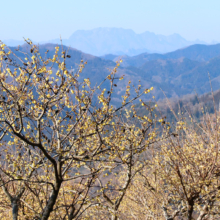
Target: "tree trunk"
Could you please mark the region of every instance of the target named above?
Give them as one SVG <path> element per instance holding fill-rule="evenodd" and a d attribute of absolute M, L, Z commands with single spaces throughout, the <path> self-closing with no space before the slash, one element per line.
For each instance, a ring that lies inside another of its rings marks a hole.
<path fill-rule="evenodd" d="M 70 214 L 68 216 L 68 220 L 73 220 L 74 216 L 75 208 L 73 207 L 71 207 Z"/>
<path fill-rule="evenodd" d="M 192 220 L 192 216 L 194 207 L 194 201 L 190 201 L 188 205 L 187 218 L 187 220 Z"/>
<path fill-rule="evenodd" d="M 115 213 L 113 214 L 112 215 L 112 220 L 118 220 L 117 214 Z"/>
<path fill-rule="evenodd" d="M 17 220 L 18 218 L 18 200 L 15 198 L 14 197 L 11 201 L 12 211 L 13 220 Z"/>
<path fill-rule="evenodd" d="M 56 202 L 59 192 L 62 182 L 61 180 L 60 182 L 56 184 L 55 188 L 52 193 L 52 195 L 51 195 L 47 204 L 44 210 L 43 211 L 41 220 L 46 220 L 48 219 L 50 215 L 53 210 L 53 207 Z"/>

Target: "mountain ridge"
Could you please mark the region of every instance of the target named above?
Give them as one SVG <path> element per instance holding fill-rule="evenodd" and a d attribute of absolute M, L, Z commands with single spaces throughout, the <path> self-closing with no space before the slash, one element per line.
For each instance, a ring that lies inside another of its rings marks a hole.
<path fill-rule="evenodd" d="M 220 44 L 208 45 L 196 44 L 187 47 L 170 52 L 164 54 L 154 53 L 151 54 L 147 53 L 143 53 L 132 57 L 126 56 L 118 56 L 111 54 L 110 56 L 106 55 L 101 57 L 105 59 L 110 58 L 112 58 L 113 62 L 120 58 L 123 57 L 124 62 L 125 62 L 124 66 L 134 66 L 139 67 L 143 65 L 144 63 L 152 60 L 163 59 L 178 59 L 184 57 L 193 60 L 201 62 L 207 61 L 217 56 L 220 56 Z"/>
<path fill-rule="evenodd" d="M 78 30 L 73 33 L 68 39 L 62 39 L 63 44 L 77 49 L 93 55 L 100 56 L 107 54 L 126 55 L 132 56 L 137 55 L 144 52 L 153 53 L 157 52 L 160 53 L 164 53 L 168 52 L 187 46 L 197 43 L 206 43 L 198 40 L 194 41 L 188 41 L 182 37 L 178 34 L 173 34 L 166 36 L 148 31 L 146 31 L 140 34 L 135 33 L 132 29 L 116 28 L 96 28 L 91 30 Z M 38 42 L 41 44 L 44 43 L 48 43 L 61 44 L 60 39 L 54 39 L 46 41 L 42 42 Z M 5 40 L 4 42 L 9 45 L 15 46 L 12 40 Z M 16 41 L 17 44 L 19 41 Z"/>
<path fill-rule="evenodd" d="M 157 99 L 164 98 L 163 91 L 168 98 L 171 97 L 180 97 L 184 95 L 193 93 L 195 89 L 200 94 L 210 91 L 208 72 L 210 73 L 211 80 L 213 84 L 213 89 L 215 90 L 219 88 L 220 76 L 220 44 L 210 46 L 191 46 L 188 48 L 182 49 L 180 56 L 178 50 L 175 57 L 175 51 L 171 53 L 165 54 L 156 55 L 154 54 L 146 54 L 146 56 L 155 56 L 149 60 L 145 60 L 143 54 L 136 57 L 123 57 L 129 59 L 138 59 L 142 65 L 136 65 L 119 66 L 117 76 L 125 75 L 124 80 L 118 81 L 117 83 L 116 92 L 116 96 L 112 98 L 116 104 L 122 100 L 121 96 L 124 95 L 128 81 L 131 81 L 134 86 L 138 86 L 140 80 L 143 88 L 149 88 L 153 86 L 155 88 L 152 93 Z M 114 61 L 84 53 L 76 49 L 59 45 L 64 48 L 72 58 L 67 59 L 67 68 L 77 70 L 79 64 L 82 59 L 88 63 L 83 71 L 82 70 L 81 78 L 89 78 L 92 86 L 98 85 L 108 76 L 110 72 L 116 65 Z M 52 57 L 55 51 L 56 44 L 46 44 L 42 45 L 39 45 L 39 50 L 42 55 L 48 50 L 47 57 Z M 26 44 L 19 48 L 24 52 L 30 52 Z M 193 48 L 193 52 L 190 56 L 189 48 Z M 10 48 L 17 53 L 14 46 Z M 210 51 L 208 55 L 206 55 L 206 50 Z M 103 84 L 103 86 L 109 88 L 107 84 Z M 188 52 L 184 56 L 184 50 Z M 16 55 L 22 56 L 22 52 Z M 199 52 L 202 47 L 203 53 Z M 187 58 L 188 55 L 191 58 Z M 198 59 L 198 54 L 200 55 Z"/>

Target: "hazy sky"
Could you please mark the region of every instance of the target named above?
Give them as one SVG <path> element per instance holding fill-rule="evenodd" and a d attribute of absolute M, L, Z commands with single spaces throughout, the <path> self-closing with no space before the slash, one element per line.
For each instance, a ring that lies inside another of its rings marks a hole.
<path fill-rule="evenodd" d="M 52 0 L 39 0 L 35 1 L 25 0 L 2 0 L 0 4 L 1 8 L 0 15 L 0 40 L 13 39 L 21 40 L 24 37 L 37 41 L 41 41 L 58 38 L 61 35 L 64 39 L 69 37 L 75 30 L 86 30 L 101 27 L 119 27 L 132 29 L 137 33 L 141 33 L 145 31 L 150 31 L 158 34 L 169 35 L 174 33 L 178 33 L 188 40 L 200 39 L 209 42 L 213 40 L 220 41 L 220 0 Z"/>

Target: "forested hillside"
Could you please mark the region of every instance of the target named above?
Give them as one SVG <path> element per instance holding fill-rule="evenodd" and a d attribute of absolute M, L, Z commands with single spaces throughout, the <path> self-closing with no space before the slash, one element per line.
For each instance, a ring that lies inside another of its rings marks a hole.
<path fill-rule="evenodd" d="M 71 59 L 67 60 L 67 68 L 76 70 L 81 59 L 87 60 L 87 65 L 81 77 L 90 79 L 93 85 L 101 83 L 109 73 L 110 69 L 114 67 L 116 61 L 122 59 L 122 64 L 118 70 L 117 74 L 119 77 L 123 75 L 125 76 L 125 80 L 118 83 L 117 93 L 118 95 L 113 98 L 116 105 L 122 100 L 121 97 L 125 91 L 125 86 L 130 79 L 136 87 L 138 85 L 137 78 L 140 80 L 142 85 L 147 88 L 154 87 L 154 96 L 157 98 L 164 98 L 163 91 L 167 97 L 179 97 L 196 92 L 199 94 L 210 92 L 209 79 L 208 73 L 211 79 L 213 88 L 214 90 L 218 89 L 219 78 L 220 56 L 220 44 L 214 45 L 195 45 L 166 54 L 143 54 L 132 57 L 124 57 L 106 56 L 102 58 L 87 54 L 75 49 L 63 46 L 64 50 L 69 52 Z M 51 44 L 39 45 L 39 51 L 44 54 L 48 50 L 46 57 L 52 57 L 55 50 L 54 49 L 55 45 Z M 30 52 L 24 44 L 20 49 L 23 52 Z M 11 48 L 17 55 L 15 48 Z M 22 53 L 17 54 L 22 57 Z"/>

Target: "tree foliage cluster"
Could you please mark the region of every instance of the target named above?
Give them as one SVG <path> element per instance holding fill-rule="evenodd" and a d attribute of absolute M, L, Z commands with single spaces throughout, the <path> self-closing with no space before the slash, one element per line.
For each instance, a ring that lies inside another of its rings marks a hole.
<path fill-rule="evenodd" d="M 214 116 L 205 115 L 202 122 L 198 123 L 190 116 L 191 123 L 187 124 L 183 117 L 179 117 L 176 124 L 172 125 L 154 111 L 158 104 L 142 101 L 141 97 L 149 93 L 152 89 L 142 89 L 141 85 L 134 89 L 129 81 L 120 106 L 114 107 L 111 102 L 118 81 L 124 78 L 117 76 L 117 69 L 120 65 L 120 61 L 100 85 L 92 86 L 89 79 L 80 80 L 80 74 L 88 62 L 81 60 L 76 71 L 66 68 L 66 60 L 71 58 L 67 51 L 63 50 L 61 46 L 57 46 L 53 57 L 48 57 L 46 53 L 40 54 L 37 46 L 27 39 L 28 53 L 23 53 L 22 59 L 2 43 L 0 47 L 0 184 L 0 215 L 2 219 L 64 219 L 116 219 L 195 219 L 199 220 L 219 218 L 219 177 L 220 173 L 219 154 L 219 117 L 216 110 Z M 134 103 L 138 99 L 142 107 L 146 110 L 144 114 L 137 110 Z M 107 82 L 109 83 L 108 92 L 102 85 Z"/>

